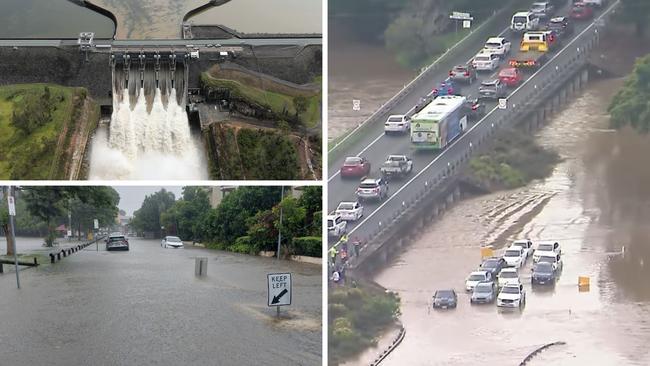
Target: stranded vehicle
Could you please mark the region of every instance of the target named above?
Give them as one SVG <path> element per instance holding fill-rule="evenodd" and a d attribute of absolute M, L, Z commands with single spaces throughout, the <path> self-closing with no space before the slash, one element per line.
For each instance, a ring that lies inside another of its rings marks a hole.
<path fill-rule="evenodd" d="M 341 215 L 336 214 L 334 215 L 327 215 L 327 220 L 328 236 L 339 237 L 346 232 L 347 226 L 347 222 L 342 219 Z"/>
<path fill-rule="evenodd" d="M 432 303 L 433 308 L 440 308 L 444 309 L 451 308 L 457 308 L 457 295 L 453 289 L 448 289 L 446 290 L 437 290 L 433 297 L 433 305 Z"/>
<path fill-rule="evenodd" d="M 402 177 L 411 173 L 413 168 L 413 164 L 412 160 L 405 155 L 390 155 L 380 168 L 382 176 L 387 177 L 397 176 L 398 177 Z"/>
<path fill-rule="evenodd" d="M 520 52 L 513 58 L 509 60 L 510 67 L 538 69 L 548 58 L 547 52 L 557 47 L 558 41 L 554 31 L 541 31 L 539 32 L 528 32 L 524 34 L 520 46 Z"/>
<path fill-rule="evenodd" d="M 410 120 L 408 116 L 404 115 L 390 115 L 385 123 L 385 127 L 384 128 L 385 134 L 394 133 L 392 132 L 403 133 L 407 133 L 410 129 Z"/>
<path fill-rule="evenodd" d="M 166 248 L 182 248 L 184 247 L 183 243 L 179 237 L 173 236 L 165 236 L 161 241 L 161 247 Z"/>
<path fill-rule="evenodd" d="M 450 78 L 454 81 L 463 82 L 469 84 L 476 80 L 476 69 L 470 64 L 465 65 L 457 65 L 452 68 L 449 73 Z"/>
<path fill-rule="evenodd" d="M 122 250 L 129 251 L 129 244 L 127 240 L 124 235 L 120 234 L 111 234 L 106 240 L 106 251 L 117 250 Z"/>
<path fill-rule="evenodd" d="M 522 72 L 517 68 L 513 67 L 509 67 L 501 70 L 498 75 L 500 81 L 508 87 L 517 87 L 522 83 L 523 79 Z"/>
<path fill-rule="evenodd" d="M 484 49 L 491 53 L 497 54 L 502 59 L 504 59 L 506 55 L 510 53 L 511 47 L 511 42 L 506 39 L 502 37 L 491 37 L 485 42 Z"/>
<path fill-rule="evenodd" d="M 359 201 L 376 199 L 374 200 L 382 200 L 388 196 L 388 186 L 385 180 L 381 178 L 375 179 L 366 179 L 362 181 L 357 189 L 356 195 Z"/>
<path fill-rule="evenodd" d="M 526 299 L 526 292 L 522 283 L 518 284 L 508 284 L 503 287 L 500 292 L 497 298 L 497 306 L 500 307 L 515 308 L 524 306 Z"/>
<path fill-rule="evenodd" d="M 539 28 L 539 19 L 533 12 L 529 11 L 523 12 L 518 12 L 514 14 L 511 20 L 511 24 L 510 29 L 514 32 L 523 32 L 527 31 L 536 30 Z"/>
<path fill-rule="evenodd" d="M 500 79 L 494 79 L 492 80 L 486 80 L 482 82 L 479 88 L 479 99 L 497 99 L 505 97 L 507 93 L 506 86 L 502 83 Z"/>
<path fill-rule="evenodd" d="M 340 215 L 341 219 L 348 221 L 355 221 L 363 216 L 363 207 L 357 202 L 340 202 L 334 214 Z"/>
<path fill-rule="evenodd" d="M 474 57 L 472 61 L 472 66 L 478 71 L 486 71 L 491 72 L 495 70 L 500 66 L 501 58 L 499 54 L 495 53 L 490 49 L 484 49 L 477 53 Z"/>
<path fill-rule="evenodd" d="M 363 177 L 369 174 L 371 167 L 370 162 L 364 157 L 347 157 L 345 160 L 343 165 L 340 169 L 340 174 L 342 178 L 353 177 Z"/>

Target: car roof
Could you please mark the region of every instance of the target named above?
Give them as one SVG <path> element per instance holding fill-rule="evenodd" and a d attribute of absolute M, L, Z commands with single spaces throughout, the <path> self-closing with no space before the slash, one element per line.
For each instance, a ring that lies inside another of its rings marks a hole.
<path fill-rule="evenodd" d="M 369 178 L 364 180 L 359 184 L 378 184 L 380 180 L 380 178 L 372 179 L 373 178 Z"/>
<path fill-rule="evenodd" d="M 548 241 L 540 241 L 536 244 L 541 245 L 541 244 L 554 245 L 556 243 L 558 243 L 559 246 L 559 242 L 555 241 L 551 241 L 547 240 Z"/>

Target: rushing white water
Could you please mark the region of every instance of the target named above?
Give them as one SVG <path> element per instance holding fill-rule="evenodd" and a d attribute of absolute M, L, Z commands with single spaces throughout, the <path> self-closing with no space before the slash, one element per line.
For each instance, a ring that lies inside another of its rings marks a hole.
<path fill-rule="evenodd" d="M 196 180 L 207 179 L 207 168 L 199 139 L 192 136 L 187 115 L 176 97 L 176 91 L 173 87 L 168 95 L 164 95 L 160 88 L 155 88 L 153 99 L 149 108 L 145 91 L 142 87 L 137 94 L 135 104 L 132 109 L 128 87 L 114 94 L 113 107 L 109 134 L 105 128 L 100 128 L 95 136 L 92 148 L 89 179 L 114 180 L 151 180 L 158 179 L 181 180 Z"/>

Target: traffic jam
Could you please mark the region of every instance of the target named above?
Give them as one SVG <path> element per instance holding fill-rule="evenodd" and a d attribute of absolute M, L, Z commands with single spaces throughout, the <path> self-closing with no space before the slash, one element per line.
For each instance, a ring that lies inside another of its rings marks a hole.
<path fill-rule="evenodd" d="M 558 242 L 548 241 L 541 241 L 534 245 L 529 239 L 516 240 L 504 250 L 501 257 L 493 256 L 493 250 L 488 247 L 482 248 L 483 260 L 481 264 L 466 277 L 464 290 L 469 296 L 470 304 L 494 304 L 501 309 L 524 309 L 526 302 L 526 289 L 521 278 L 528 262 L 532 261 L 530 280 L 531 286 L 554 286 L 562 273 L 563 267 L 561 246 Z M 435 291 L 431 304 L 434 309 L 452 309 L 457 307 L 459 299 L 455 289 L 450 288 Z"/>
<path fill-rule="evenodd" d="M 513 52 L 513 44 L 507 37 L 501 36 L 488 37 L 482 49 L 465 64 L 456 65 L 448 72 L 448 76 L 404 115 L 389 115 L 384 125 L 384 135 L 396 135 L 402 138 L 410 137 L 411 146 L 416 152 L 423 150 L 438 152 L 467 130 L 467 122 L 476 123 L 486 114 L 486 101 L 494 103 L 501 98 L 505 98 L 545 63 L 560 49 L 564 39 L 574 35 L 574 22 L 586 22 L 593 19 L 596 11 L 606 5 L 605 0 L 572 1 L 567 14 L 557 14 L 557 10 L 567 3 L 562 0 L 534 2 L 529 10 L 517 12 L 512 16 L 509 28 L 511 36 L 520 38 L 518 52 Z M 379 205 L 390 196 L 389 181 L 404 179 L 415 173 L 413 160 L 406 154 L 389 154 L 379 168 L 372 166 L 370 160 L 363 156 L 350 156 L 345 159 L 339 171 L 341 180 L 355 179 L 359 180 L 354 200 L 342 201 L 327 217 L 328 236 L 335 250 L 341 243 L 341 236 L 347 242 L 347 233 L 364 217 L 364 204 Z M 507 287 L 502 304 L 516 298 L 525 303 L 525 292 L 521 286 L 516 289 Z M 475 86 L 479 82 L 477 98 L 473 98 L 469 95 L 462 95 L 462 86 Z M 481 284 L 478 291 L 488 293 L 489 284 Z M 503 259 L 497 265 L 496 276 L 505 265 Z M 495 276 L 492 280 L 495 288 L 499 287 Z M 546 266 L 542 265 L 538 271 L 543 271 Z M 478 75 L 488 75 L 479 79 Z M 478 300 L 484 298 L 476 294 Z M 441 292 L 451 296 L 450 292 Z"/>

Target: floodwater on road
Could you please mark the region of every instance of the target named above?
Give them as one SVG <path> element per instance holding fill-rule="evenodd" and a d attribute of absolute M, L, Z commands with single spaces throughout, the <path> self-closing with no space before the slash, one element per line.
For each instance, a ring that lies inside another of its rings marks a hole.
<path fill-rule="evenodd" d="M 650 138 L 638 136 L 632 131 L 617 132 L 607 129 L 608 118 L 605 110 L 614 91 L 621 85 L 621 81 L 607 80 L 593 83 L 537 134 L 542 144 L 558 151 L 563 159 L 549 178 L 520 189 L 467 199 L 457 204 L 427 230 L 374 279 L 380 284 L 399 293 L 402 300 L 401 319 L 407 331 L 404 341 L 385 361 L 385 365 L 439 365 L 518 364 L 533 350 L 546 343 L 562 341 L 567 345 L 551 347 L 535 358 L 529 365 L 649 365 L 650 359 L 647 349 L 650 333 L 650 267 L 644 267 L 644 259 L 650 259 L 650 251 L 647 240 L 650 232 L 650 172 L 647 168 L 647 158 L 650 154 Z M 564 269 L 554 288 L 534 289 L 530 287 L 530 262 L 520 271 L 527 293 L 526 305 L 522 311 L 498 311 L 495 305 L 470 306 L 469 295 L 463 291 L 465 277 L 480 264 L 480 246 L 487 243 L 501 249 L 507 243 L 522 237 L 538 240 L 558 240 L 562 245 Z M 459 296 L 459 304 L 456 310 L 434 311 L 431 307 L 431 298 L 436 289 L 455 288 Z M 580 292 L 577 285 L 578 276 L 589 276 L 592 282 L 588 292 Z M 361 359 L 374 356 L 366 354 Z"/>
<path fill-rule="evenodd" d="M 130 252 L 105 252 L 100 244 L 98 252 L 94 245 L 57 263 L 21 271 L 21 289 L 16 291 L 14 274 L 0 274 L 0 363 L 4 365 L 297 365 L 320 365 L 322 354 L 322 301 L 321 267 L 317 266 L 235 254 L 189 247 L 185 249 L 162 249 L 159 241 L 132 238 Z M 275 310 L 267 307 L 266 273 L 293 272 L 293 306 L 284 307 L 281 321 L 275 318 Z M 196 256 L 208 257 L 207 278 L 198 278 L 193 275 Z"/>
<path fill-rule="evenodd" d="M 367 118 L 384 103 L 415 77 L 415 73 L 403 68 L 395 61 L 395 57 L 379 45 L 373 45 L 353 39 L 354 27 L 343 19 L 330 18 L 329 28 L 330 50 L 329 54 L 328 129 L 328 138 L 332 139 L 355 127 Z M 353 111 L 353 103 L 355 99 L 360 101 L 360 111 Z"/>

